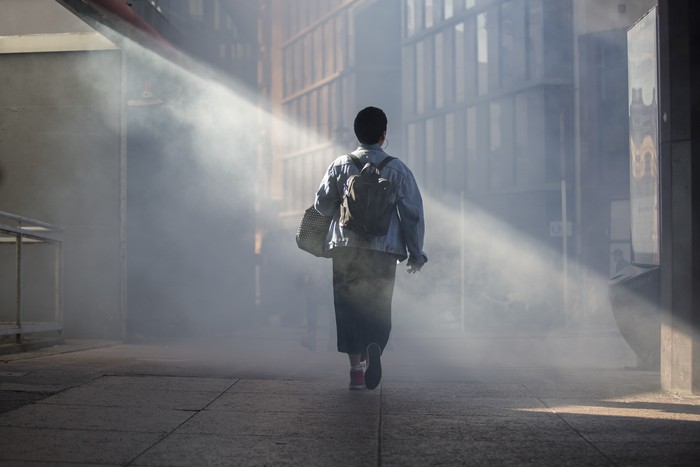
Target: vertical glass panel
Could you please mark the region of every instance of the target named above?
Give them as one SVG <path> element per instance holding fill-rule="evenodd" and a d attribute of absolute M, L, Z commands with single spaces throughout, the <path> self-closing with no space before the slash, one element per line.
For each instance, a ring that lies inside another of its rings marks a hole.
<path fill-rule="evenodd" d="M 447 161 L 453 161 L 455 158 L 455 135 L 454 131 L 455 125 L 455 119 L 453 113 L 449 113 L 445 115 L 445 156 Z"/>
<path fill-rule="evenodd" d="M 478 94 L 483 95 L 488 92 L 489 64 L 489 47 L 488 40 L 487 17 L 487 13 L 482 13 L 477 16 L 477 64 L 478 74 L 477 78 L 478 88 Z"/>
<path fill-rule="evenodd" d="M 283 93 L 285 97 L 290 95 L 292 93 L 293 77 L 294 70 L 293 72 L 294 61 L 292 55 L 292 47 L 287 46 L 284 50 L 283 55 L 283 71 L 284 86 Z"/>
<path fill-rule="evenodd" d="M 309 125 L 310 139 L 309 144 L 314 145 L 318 143 L 319 126 L 318 115 L 318 90 L 315 90 L 310 93 L 309 98 Z"/>
<path fill-rule="evenodd" d="M 323 41 L 324 43 L 324 66 L 323 75 L 328 76 L 332 74 L 335 68 L 334 59 L 334 54 L 335 48 L 333 28 L 333 21 L 327 21 L 324 25 Z"/>
<path fill-rule="evenodd" d="M 459 179 L 461 170 L 455 156 L 455 117 L 453 113 L 449 113 L 445 115 L 444 124 L 444 161 L 445 183 L 445 191 L 454 194 L 460 188 Z"/>
<path fill-rule="evenodd" d="M 308 145 L 308 100 L 306 95 L 300 97 L 299 118 L 297 121 L 300 129 L 301 137 L 300 135 L 299 148 L 304 147 Z"/>
<path fill-rule="evenodd" d="M 443 33 L 439 32 L 434 36 L 435 45 L 434 58 L 435 62 L 434 69 L 435 80 L 434 78 L 435 108 L 440 108 L 444 106 L 444 62 L 443 39 Z"/>
<path fill-rule="evenodd" d="M 519 0 L 511 0 L 504 2 L 501 6 L 501 25 L 500 29 L 501 35 L 501 81 L 504 86 L 512 86 L 521 83 L 525 80 L 526 74 L 526 53 L 525 18 L 525 10 L 526 2 Z"/>
<path fill-rule="evenodd" d="M 406 148 L 407 164 L 411 166 L 415 166 L 416 152 L 416 123 L 411 123 L 407 125 L 406 142 Z"/>
<path fill-rule="evenodd" d="M 443 87 L 444 99 L 448 104 L 454 102 L 455 64 L 454 45 L 454 29 L 450 28 L 444 29 L 443 52 L 444 74 Z"/>
<path fill-rule="evenodd" d="M 424 5 L 425 9 L 424 18 L 425 22 L 424 23 L 426 29 L 431 28 L 434 24 L 434 0 L 424 0 Z"/>
<path fill-rule="evenodd" d="M 454 26 L 454 46 L 455 58 L 454 62 L 455 70 L 455 99 L 459 102 L 464 101 L 465 97 L 466 76 L 465 61 L 465 23 L 460 23 Z"/>
<path fill-rule="evenodd" d="M 424 62 L 426 69 L 424 73 L 425 85 L 425 111 L 435 109 L 435 77 L 436 73 L 435 71 L 434 42 L 435 38 L 433 36 L 425 39 L 424 54 Z"/>
<path fill-rule="evenodd" d="M 416 45 L 416 63 L 415 70 L 416 80 L 415 84 L 416 88 L 416 113 L 421 115 L 425 110 L 425 75 L 426 71 L 425 52 L 424 42 L 418 42 Z"/>
<path fill-rule="evenodd" d="M 543 77 L 543 71 L 544 67 L 543 58 L 544 53 L 543 30 L 543 21 L 542 0 L 529 0 L 528 23 L 528 62 L 529 67 L 528 71 L 530 79 L 538 79 Z"/>
<path fill-rule="evenodd" d="M 303 66 L 302 87 L 305 87 L 311 84 L 312 80 L 313 71 L 312 67 L 313 65 L 313 53 L 312 34 L 306 34 L 303 39 L 303 47 L 304 53 Z"/>
<path fill-rule="evenodd" d="M 416 0 L 405 0 L 405 31 L 406 37 L 410 37 L 415 34 L 417 29 L 416 24 Z"/>
<path fill-rule="evenodd" d="M 503 187 L 503 172 L 501 148 L 502 148 L 501 133 L 501 108 L 499 103 L 493 102 L 490 105 L 490 124 L 489 128 L 490 140 L 490 177 L 491 187 Z"/>
<path fill-rule="evenodd" d="M 347 41 L 345 35 L 345 14 L 342 14 L 335 18 L 335 71 L 338 72 L 342 71 L 345 66 L 345 45 Z"/>
<path fill-rule="evenodd" d="M 329 44 L 325 44 L 323 38 L 323 27 L 317 27 L 314 32 L 313 36 L 314 48 L 314 82 L 320 81 L 324 75 L 324 70 L 325 48 L 329 46 Z"/>
<path fill-rule="evenodd" d="M 428 119 L 425 123 L 425 173 L 426 189 L 431 193 L 435 193 L 436 183 L 435 149 L 435 124 L 434 119 Z"/>
<path fill-rule="evenodd" d="M 355 38 L 354 15 L 345 13 L 346 22 L 347 52 L 347 60 L 346 62 L 347 66 L 353 66 L 356 64 L 355 47 Z"/>
<path fill-rule="evenodd" d="M 332 81 L 329 86 L 329 126 L 330 138 L 335 142 L 339 142 L 340 136 L 340 124 L 339 107 L 338 103 L 339 97 L 337 81 Z"/>
<path fill-rule="evenodd" d="M 329 88 L 327 85 L 320 88 L 319 105 L 319 129 L 322 141 L 330 140 L 331 136 L 329 132 L 329 103 L 328 94 Z"/>
<path fill-rule="evenodd" d="M 448 19 L 453 17 L 454 15 L 454 0 L 444 0 L 444 19 Z"/>
<path fill-rule="evenodd" d="M 359 109 L 356 109 L 355 101 L 354 84 L 355 86 L 354 76 L 348 75 L 343 80 L 343 112 L 349 120 L 346 124 L 347 129 L 349 134 L 347 138 L 354 138 L 353 127 L 353 122 L 354 116 Z"/>
<path fill-rule="evenodd" d="M 415 46 L 410 44 L 402 48 L 402 53 L 403 57 L 402 62 L 402 104 L 405 112 L 409 115 L 414 115 L 416 112 L 416 97 L 415 90 L 416 83 Z"/>
<path fill-rule="evenodd" d="M 470 9 L 474 7 L 475 5 L 475 0 L 465 0 L 465 7 L 466 9 Z"/>
<path fill-rule="evenodd" d="M 466 166 L 467 190 L 472 191 L 477 190 L 479 186 L 479 180 L 484 176 L 479 172 L 478 161 L 477 121 L 477 113 L 475 107 L 468 107 L 466 113 L 466 117 L 465 121 L 466 129 Z"/>
<path fill-rule="evenodd" d="M 516 184 L 520 186 L 524 186 L 534 182 L 528 162 L 528 145 L 529 141 L 528 114 L 527 95 L 519 92 L 515 97 L 515 158 Z"/>
<path fill-rule="evenodd" d="M 477 75 L 478 71 L 477 56 L 476 25 L 476 18 L 472 15 L 465 23 L 465 38 L 464 58 L 465 66 L 465 93 L 468 98 L 476 96 L 477 88 Z"/>
<path fill-rule="evenodd" d="M 303 63 L 302 44 L 300 40 L 296 40 L 293 45 L 294 55 L 294 65 L 293 70 L 294 76 L 292 93 L 294 93 L 301 89 L 302 85 Z"/>

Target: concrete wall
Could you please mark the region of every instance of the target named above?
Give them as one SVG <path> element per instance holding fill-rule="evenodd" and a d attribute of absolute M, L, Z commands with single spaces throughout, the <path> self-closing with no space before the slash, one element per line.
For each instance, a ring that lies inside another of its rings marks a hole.
<path fill-rule="evenodd" d="M 0 210 L 56 224 L 65 228 L 64 243 L 64 291 L 65 335 L 70 336 L 113 338 L 120 336 L 119 287 L 119 206 L 120 92 L 121 51 L 112 50 L 95 52 L 23 53 L 0 54 L 0 151 Z"/>

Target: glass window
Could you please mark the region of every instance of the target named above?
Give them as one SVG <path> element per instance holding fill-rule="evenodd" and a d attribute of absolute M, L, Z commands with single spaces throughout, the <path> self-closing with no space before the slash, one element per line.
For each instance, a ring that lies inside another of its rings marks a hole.
<path fill-rule="evenodd" d="M 283 93 L 285 97 L 290 95 L 292 93 L 293 81 L 293 69 L 294 61 L 291 56 L 292 52 L 292 47 L 286 47 L 283 52 L 283 74 L 284 84 Z"/>
<path fill-rule="evenodd" d="M 528 4 L 529 5 L 528 18 L 528 58 L 527 63 L 529 67 L 528 72 L 529 79 L 539 79 L 543 77 L 543 48 L 544 50 L 543 35 L 542 0 L 530 0 Z"/>
<path fill-rule="evenodd" d="M 489 89 L 488 85 L 489 75 L 489 47 L 487 23 L 487 13 L 482 13 L 477 16 L 477 64 L 478 74 L 477 78 L 478 88 L 478 94 L 482 95 L 487 94 Z"/>
<path fill-rule="evenodd" d="M 528 114 L 527 96 L 523 93 L 520 93 L 515 96 L 515 109 L 514 113 L 515 119 L 515 152 L 516 184 L 520 186 L 525 186 L 535 181 L 530 178 L 532 174 L 528 164 L 528 145 L 529 141 Z"/>
<path fill-rule="evenodd" d="M 417 7 L 416 2 L 418 0 L 405 0 L 405 17 L 406 37 L 410 37 L 415 34 L 417 30 L 416 11 Z"/>
<path fill-rule="evenodd" d="M 425 29 L 431 28 L 434 24 L 434 0 L 425 0 L 424 4 L 425 10 L 424 17 L 425 21 L 424 26 L 425 24 Z"/>
<path fill-rule="evenodd" d="M 475 0 L 465 0 L 465 7 L 466 9 L 470 9 L 474 7 L 475 5 Z"/>
<path fill-rule="evenodd" d="M 454 132 L 455 122 L 454 113 L 449 113 L 445 115 L 445 157 L 447 161 L 453 161 L 455 158 L 455 136 Z"/>
<path fill-rule="evenodd" d="M 402 103 L 405 112 L 409 115 L 414 115 L 416 112 L 416 96 L 415 92 L 416 86 L 416 75 L 415 46 L 411 44 L 404 47 L 402 51 L 403 58 L 402 61 Z"/>
<path fill-rule="evenodd" d="M 329 88 L 327 85 L 320 88 L 319 105 L 319 131 L 322 141 L 327 141 L 331 139 L 331 136 L 329 132 Z"/>
<path fill-rule="evenodd" d="M 435 147 L 435 123 L 434 119 L 428 119 L 425 123 L 425 174 L 426 188 L 428 192 L 435 194 L 435 190 L 437 185 Z"/>
<path fill-rule="evenodd" d="M 308 146 L 308 95 L 304 95 L 300 97 L 299 110 L 299 117 L 297 123 L 299 126 L 300 134 L 299 147 L 302 148 Z"/>
<path fill-rule="evenodd" d="M 333 21 L 327 21 L 324 26 L 323 39 L 325 56 L 324 61 L 324 68 L 323 73 L 324 77 L 332 74 L 335 70 L 334 57 L 335 49 L 333 27 Z"/>
<path fill-rule="evenodd" d="M 417 145 L 416 138 L 416 123 L 411 123 L 407 125 L 406 140 L 406 148 L 407 164 L 414 166 L 416 158 L 416 149 Z"/>
<path fill-rule="evenodd" d="M 456 156 L 455 115 L 452 113 L 445 114 L 444 150 L 445 158 L 445 191 L 453 194 L 458 193 L 461 187 L 459 180 L 462 175 L 462 171 L 458 160 Z"/>
<path fill-rule="evenodd" d="M 439 32 L 435 35 L 434 42 L 434 58 L 435 62 L 434 66 L 435 84 L 434 82 L 435 108 L 442 108 L 444 105 L 444 61 L 443 38 L 443 32 Z"/>
<path fill-rule="evenodd" d="M 347 53 L 347 66 L 351 66 L 355 65 L 356 61 L 355 50 L 355 40 L 354 33 L 355 35 L 354 18 L 355 18 L 353 14 L 347 14 L 346 12 L 345 16 L 347 25 L 346 30 L 347 45 L 346 49 Z"/>
<path fill-rule="evenodd" d="M 454 29 L 448 28 L 443 31 L 444 36 L 443 45 L 443 56 L 444 72 L 443 87 L 444 99 L 448 104 L 454 102 L 455 65 L 454 38 Z"/>
<path fill-rule="evenodd" d="M 425 39 L 424 54 L 424 63 L 426 67 L 424 72 L 425 88 L 425 111 L 435 109 L 435 81 L 436 79 L 434 49 L 434 36 Z"/>
<path fill-rule="evenodd" d="M 425 88 L 426 87 L 425 82 L 426 66 L 424 46 L 424 42 L 421 41 L 416 44 L 415 80 L 416 94 L 416 113 L 420 114 L 424 112 L 426 103 Z"/>
<path fill-rule="evenodd" d="M 455 58 L 454 62 L 455 70 L 455 97 L 458 102 L 464 101 L 466 93 L 466 75 L 465 62 L 466 58 L 465 51 L 465 23 L 460 23 L 454 26 L 454 44 Z"/>
<path fill-rule="evenodd" d="M 519 0 L 508 0 L 501 5 L 501 46 L 500 53 L 502 85 L 507 87 L 522 83 L 526 78 L 526 50 L 525 46 L 526 42 L 525 31 L 525 10 L 526 2 Z"/>
<path fill-rule="evenodd" d="M 544 179 L 544 159 L 545 150 L 543 138 L 534 138 L 530 135 L 544 135 L 544 105 L 543 94 L 541 88 L 535 92 L 521 93 L 516 96 L 515 105 L 515 127 L 516 181 L 519 186 L 525 186 L 542 183 Z"/>
<path fill-rule="evenodd" d="M 324 66 L 323 62 L 325 57 L 324 47 L 326 47 L 323 40 L 323 28 L 317 27 L 313 34 L 313 44 L 314 76 L 313 81 L 315 82 L 319 81 L 323 78 L 324 72 Z"/>
<path fill-rule="evenodd" d="M 454 0 L 444 0 L 444 19 L 448 19 L 453 17 L 454 15 Z"/>
<path fill-rule="evenodd" d="M 306 34 L 303 39 L 303 50 L 304 48 L 303 57 L 303 63 L 302 88 L 309 86 L 312 82 L 313 70 L 313 51 L 312 34 Z"/>
<path fill-rule="evenodd" d="M 335 18 L 335 71 L 338 72 L 342 71 L 345 66 L 345 49 L 344 45 L 346 44 L 347 40 L 345 36 L 345 14 L 342 14 Z"/>
<path fill-rule="evenodd" d="M 293 43 L 294 57 L 294 65 L 293 70 L 294 76 L 292 93 L 296 92 L 302 87 L 303 75 L 303 60 L 302 45 L 301 41 L 298 40 Z"/>
<path fill-rule="evenodd" d="M 480 180 L 484 179 L 483 175 L 480 171 L 478 162 L 477 115 L 476 107 L 468 107 L 466 113 L 465 123 L 466 129 L 466 143 L 465 147 L 466 157 L 466 166 L 467 190 L 474 191 L 480 188 Z"/>
<path fill-rule="evenodd" d="M 314 145 L 318 143 L 319 128 L 318 113 L 318 90 L 313 90 L 309 95 L 309 118 L 308 123 L 310 140 L 309 143 L 310 145 Z"/>
<path fill-rule="evenodd" d="M 513 141 L 513 106 L 511 97 L 507 97 L 495 102 L 491 103 L 490 109 L 491 113 L 491 139 L 490 144 L 491 148 L 491 186 L 495 188 L 504 188 L 512 186 L 514 182 Z"/>

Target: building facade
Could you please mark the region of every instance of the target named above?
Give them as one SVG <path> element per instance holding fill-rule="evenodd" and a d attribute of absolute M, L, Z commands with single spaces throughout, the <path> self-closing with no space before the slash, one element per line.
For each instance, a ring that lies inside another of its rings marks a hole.
<path fill-rule="evenodd" d="M 286 2 L 267 0 L 260 2 L 261 60 L 258 82 L 269 112 L 299 123 L 282 137 L 271 125 L 265 128 L 260 156 L 262 173 L 271 174 L 260 194 L 266 206 L 279 214 L 279 227 L 293 230 L 302 211 L 310 204 L 322 172 L 335 157 L 354 148 L 351 118 L 365 104 L 384 107 L 389 117 L 389 153 L 401 157 L 412 168 L 427 199 L 455 213 L 462 206 L 484 212 L 557 255 L 551 269 L 575 275 L 574 283 L 596 275 L 599 286 L 610 273 L 610 250 L 619 247 L 627 251 L 629 176 L 627 160 L 626 31 L 654 2 L 629 2 L 612 5 L 602 1 L 574 2 L 567 0 L 407 0 L 393 3 L 368 0 Z M 586 286 L 570 286 L 570 295 L 587 294 Z"/>

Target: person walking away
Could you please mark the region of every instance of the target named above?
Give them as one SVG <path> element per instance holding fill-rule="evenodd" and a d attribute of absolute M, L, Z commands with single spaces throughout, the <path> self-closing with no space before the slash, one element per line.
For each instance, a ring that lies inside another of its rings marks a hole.
<path fill-rule="evenodd" d="M 388 179 L 395 201 L 387 232 L 382 235 L 368 235 L 345 228 L 340 221 L 340 210 L 347 179 L 360 171 L 348 154 L 337 158 L 327 169 L 315 197 L 314 207 L 320 214 L 332 218 L 325 244 L 332 259 L 332 274 L 338 351 L 348 355 L 350 364 L 350 389 L 375 389 L 382 379 L 381 356 L 387 344 L 391 329 L 391 309 L 397 262 L 407 261 L 407 273 L 418 273 L 428 259 L 423 250 L 425 223 L 421 193 L 410 169 L 400 159 L 392 158 L 381 170 L 381 177 Z M 369 162 L 377 166 L 388 156 L 381 146 L 386 142 L 387 118 L 381 108 L 367 107 L 359 112 L 354 121 L 354 131 L 360 145 L 352 154 L 358 158 L 362 167 Z M 366 358 L 366 370 L 362 369 Z"/>

